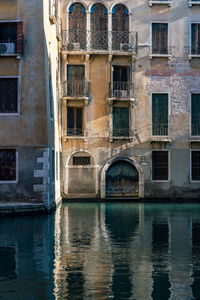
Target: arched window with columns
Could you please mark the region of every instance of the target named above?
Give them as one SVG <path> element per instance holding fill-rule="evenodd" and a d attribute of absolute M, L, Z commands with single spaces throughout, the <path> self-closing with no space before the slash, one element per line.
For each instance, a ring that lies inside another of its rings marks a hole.
<path fill-rule="evenodd" d="M 103 4 L 99 3 L 92 5 L 91 12 L 91 49 L 98 50 L 107 50 L 108 48 L 108 14 L 107 10 Z"/>
<path fill-rule="evenodd" d="M 112 49 L 115 50 L 122 50 L 123 44 L 128 44 L 129 42 L 129 12 L 125 5 L 122 4 L 118 4 L 114 6 L 112 10 Z"/>
<path fill-rule="evenodd" d="M 68 40 L 68 50 L 75 50 L 86 49 L 86 9 L 81 3 L 77 2 L 71 5 L 69 9 L 69 22 L 68 33 L 69 31 Z"/>

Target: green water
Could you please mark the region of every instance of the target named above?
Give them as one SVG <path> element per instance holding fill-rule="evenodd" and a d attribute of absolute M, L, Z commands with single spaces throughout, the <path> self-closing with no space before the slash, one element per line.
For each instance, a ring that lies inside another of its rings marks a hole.
<path fill-rule="evenodd" d="M 169 299 L 180 300 L 200 299 L 200 204 L 168 204 L 106 203 L 70 203 L 61 205 L 54 214 L 49 216 L 32 216 L 0 219 L 0 299 L 9 300 L 67 299 L 71 300 L 78 299 L 117 299 L 146 300 L 150 299 L 161 300 Z"/>

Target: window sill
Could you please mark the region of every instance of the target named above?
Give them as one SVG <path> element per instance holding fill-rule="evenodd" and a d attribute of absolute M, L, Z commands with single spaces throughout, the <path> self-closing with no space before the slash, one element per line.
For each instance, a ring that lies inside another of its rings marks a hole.
<path fill-rule="evenodd" d="M 189 7 L 191 7 L 193 5 L 200 5 L 200 1 L 189 1 Z"/>
<path fill-rule="evenodd" d="M 150 59 L 155 58 L 166 58 L 171 59 L 172 57 L 172 55 L 168 54 L 151 54 L 153 53 L 149 54 Z"/>
<path fill-rule="evenodd" d="M 20 113 L 0 113 L 0 116 L 10 116 L 8 117 L 13 116 L 20 116 Z"/>
<path fill-rule="evenodd" d="M 152 178 L 152 182 L 157 183 L 169 183 L 171 181 L 169 180 L 153 180 Z"/>
<path fill-rule="evenodd" d="M 109 141 L 112 142 L 115 140 L 127 140 L 132 141 L 133 138 L 132 137 L 124 136 L 113 136 L 109 138 Z"/>
<path fill-rule="evenodd" d="M 19 182 L 16 180 L 12 181 L 8 181 L 4 180 L 6 181 L 0 181 L 0 184 L 15 184 Z"/>
<path fill-rule="evenodd" d="M 135 100 L 136 102 L 135 98 L 129 97 L 124 98 L 120 97 L 122 98 L 114 97 L 111 97 L 107 98 L 108 103 L 111 105 L 115 102 L 119 101 L 124 102 L 130 102 L 131 104 L 135 104 Z"/>
<path fill-rule="evenodd" d="M 197 137 L 192 137 L 189 139 L 189 143 L 200 143 L 200 136 L 195 136 Z"/>
<path fill-rule="evenodd" d="M 188 56 L 189 60 L 193 59 L 194 58 L 200 58 L 200 54 L 189 54 Z"/>
<path fill-rule="evenodd" d="M 152 136 L 150 139 L 151 144 L 153 142 L 166 142 L 171 143 L 172 142 L 172 138 L 171 138 L 167 136 Z"/>
<path fill-rule="evenodd" d="M 149 1 L 149 6 L 152 6 L 154 4 L 162 5 L 166 5 L 171 6 L 171 1 L 163 1 L 159 0 L 161 1 L 154 0 L 150 1 L 152 0 Z"/>
<path fill-rule="evenodd" d="M 89 104 L 89 97 L 84 96 L 76 97 L 67 96 L 63 96 L 63 100 L 70 101 L 76 101 L 81 103 L 81 100 L 83 102 L 84 100 L 84 104 L 87 105 Z"/>
<path fill-rule="evenodd" d="M 85 136 L 64 136 L 64 140 L 65 142 L 69 140 L 80 140 L 87 141 L 87 137 Z"/>

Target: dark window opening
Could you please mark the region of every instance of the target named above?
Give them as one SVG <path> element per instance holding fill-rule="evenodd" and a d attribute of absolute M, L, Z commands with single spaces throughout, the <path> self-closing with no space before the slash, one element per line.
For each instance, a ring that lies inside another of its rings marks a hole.
<path fill-rule="evenodd" d="M 168 134 L 168 94 L 152 94 L 152 134 L 155 135 L 160 135 L 167 136 Z"/>
<path fill-rule="evenodd" d="M 192 151 L 191 156 L 192 154 L 191 160 L 192 158 L 192 180 L 200 180 L 200 151 Z"/>
<path fill-rule="evenodd" d="M 14 247 L 6 247 L 0 246 L 0 277 L 14 278 L 17 276 L 16 271 L 16 251 Z"/>
<path fill-rule="evenodd" d="M 83 65 L 68 65 L 67 70 L 67 95 L 73 97 L 75 97 L 86 96 L 87 92 L 86 90 L 85 71 L 85 66 Z"/>
<path fill-rule="evenodd" d="M 128 137 L 129 135 L 129 108 L 125 107 L 113 107 L 113 136 L 121 136 Z"/>
<path fill-rule="evenodd" d="M 168 151 L 153 151 L 152 154 L 152 179 L 155 180 L 168 180 Z"/>
<path fill-rule="evenodd" d="M 17 100 L 18 96 L 18 79 L 16 78 L 0 78 L 0 113 L 17 113 L 18 109 L 18 102 Z"/>
<path fill-rule="evenodd" d="M 192 94 L 191 97 L 191 102 L 192 100 L 191 107 L 191 132 L 192 136 L 199 136 L 200 134 L 200 94 Z"/>
<path fill-rule="evenodd" d="M 94 49 L 98 49 L 107 50 L 108 48 L 108 16 L 106 8 L 103 6 L 104 5 L 99 3 L 94 5 L 93 4 L 91 11 L 91 48 Z"/>
<path fill-rule="evenodd" d="M 191 24 L 191 54 L 200 54 L 200 24 L 196 23 L 198 24 Z"/>
<path fill-rule="evenodd" d="M 113 83 L 112 81 L 113 86 L 112 91 L 113 95 L 111 96 L 115 97 L 120 98 L 125 98 L 130 96 L 130 91 L 131 85 L 129 80 L 130 72 L 130 67 L 128 66 L 119 66 L 115 65 L 117 66 L 113 66 Z"/>
<path fill-rule="evenodd" d="M 15 181 L 16 179 L 16 150 L 12 149 L 1 149 L 0 152 L 0 181 Z"/>
<path fill-rule="evenodd" d="M 83 125 L 83 108 L 81 107 L 68 107 L 67 110 L 67 120 L 68 124 L 67 133 L 68 136 L 83 136 L 84 132 Z"/>
<path fill-rule="evenodd" d="M 168 54 L 168 24 L 166 23 L 152 23 L 152 54 Z"/>
<path fill-rule="evenodd" d="M 73 165 L 89 165 L 91 164 L 90 157 L 88 156 L 74 156 L 73 159 Z"/>
<path fill-rule="evenodd" d="M 22 22 L 16 22 L 18 23 L 13 22 L 3 23 L 4 22 L 0 23 L 0 54 L 16 54 L 14 53 L 22 54 L 23 50 L 24 29 L 24 23 Z"/>

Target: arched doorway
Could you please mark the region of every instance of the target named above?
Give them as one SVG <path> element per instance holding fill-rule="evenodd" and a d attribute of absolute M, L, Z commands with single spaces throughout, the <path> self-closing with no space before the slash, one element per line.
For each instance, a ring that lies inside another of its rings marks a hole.
<path fill-rule="evenodd" d="M 114 162 L 108 169 L 106 173 L 106 197 L 135 197 L 139 196 L 139 174 L 137 170 L 134 165 L 129 162 L 125 160 L 121 160 Z"/>

